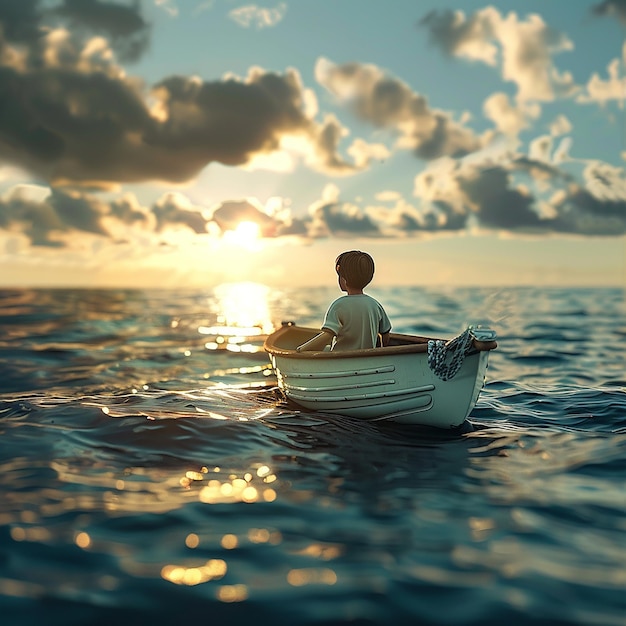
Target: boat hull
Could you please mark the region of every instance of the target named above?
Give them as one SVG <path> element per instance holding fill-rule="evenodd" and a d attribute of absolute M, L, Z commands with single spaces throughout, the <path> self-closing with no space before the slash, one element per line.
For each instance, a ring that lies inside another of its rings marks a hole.
<path fill-rule="evenodd" d="M 278 386 L 290 400 L 305 409 L 326 413 L 332 413 L 372 421 L 392 421 L 397 423 L 452 428 L 460 426 L 470 414 L 476 403 L 484 383 L 488 362 L 489 349 L 473 350 L 465 356 L 461 368 L 451 380 L 444 381 L 436 377 L 428 365 L 427 338 L 396 335 L 396 346 L 340 353 L 330 352 L 297 353 L 294 348 L 307 334 L 297 327 L 296 332 L 284 328 L 269 336 L 265 346 L 277 377 Z M 410 343 L 402 345 L 402 337 Z"/>

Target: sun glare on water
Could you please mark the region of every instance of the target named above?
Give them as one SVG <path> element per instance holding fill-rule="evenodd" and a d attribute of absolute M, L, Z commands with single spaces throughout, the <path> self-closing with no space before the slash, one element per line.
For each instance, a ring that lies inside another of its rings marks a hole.
<path fill-rule="evenodd" d="M 274 330 L 274 325 L 270 314 L 268 300 L 269 288 L 261 284 L 250 282 L 219 284 L 214 290 L 214 297 L 210 301 L 210 306 L 216 314 L 216 323 L 211 326 L 198 326 L 198 332 L 202 335 L 207 335 L 212 338 L 204 344 L 207 350 L 228 350 L 232 352 L 256 353 L 262 351 L 263 336 L 268 334 Z"/>

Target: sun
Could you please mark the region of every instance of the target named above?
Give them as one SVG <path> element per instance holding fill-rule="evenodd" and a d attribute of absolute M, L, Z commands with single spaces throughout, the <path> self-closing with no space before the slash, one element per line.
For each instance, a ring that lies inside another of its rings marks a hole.
<path fill-rule="evenodd" d="M 233 243 L 246 248 L 254 247 L 258 242 L 261 236 L 261 233 L 259 224 L 255 222 L 246 220 L 239 223 L 235 229 L 224 232 L 224 238 L 231 243 Z"/>

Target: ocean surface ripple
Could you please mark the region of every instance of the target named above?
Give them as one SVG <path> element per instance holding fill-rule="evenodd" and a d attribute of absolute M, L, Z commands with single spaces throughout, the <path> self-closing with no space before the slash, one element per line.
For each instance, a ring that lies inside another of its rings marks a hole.
<path fill-rule="evenodd" d="M 280 290 L 239 282 L 201 291 L 7 290 L 0 292 L 0 619 L 2 626 L 147 625 L 193 623 L 297 625 L 348 624 L 425 624 L 468 625 L 535 624 L 624 626 L 626 614 L 626 434 L 625 303 L 621 289 L 469 289 L 383 288 L 369 291 L 385 305 L 396 331 L 452 338 L 472 322 L 496 329 L 500 346 L 491 355 L 485 388 L 463 434 L 394 426 L 296 410 L 281 395 L 262 346 L 265 335 L 285 319 L 317 327 L 336 289 Z"/>

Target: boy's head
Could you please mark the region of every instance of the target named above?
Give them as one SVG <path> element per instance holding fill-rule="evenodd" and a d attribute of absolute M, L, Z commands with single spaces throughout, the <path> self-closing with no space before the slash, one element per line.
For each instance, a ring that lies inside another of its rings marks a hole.
<path fill-rule="evenodd" d="M 355 250 L 344 252 L 338 256 L 335 262 L 336 266 L 336 271 L 340 278 L 344 278 L 347 284 L 351 287 L 358 289 L 363 289 L 366 285 L 370 283 L 373 277 L 375 268 L 373 259 L 370 255 L 364 252 Z"/>

